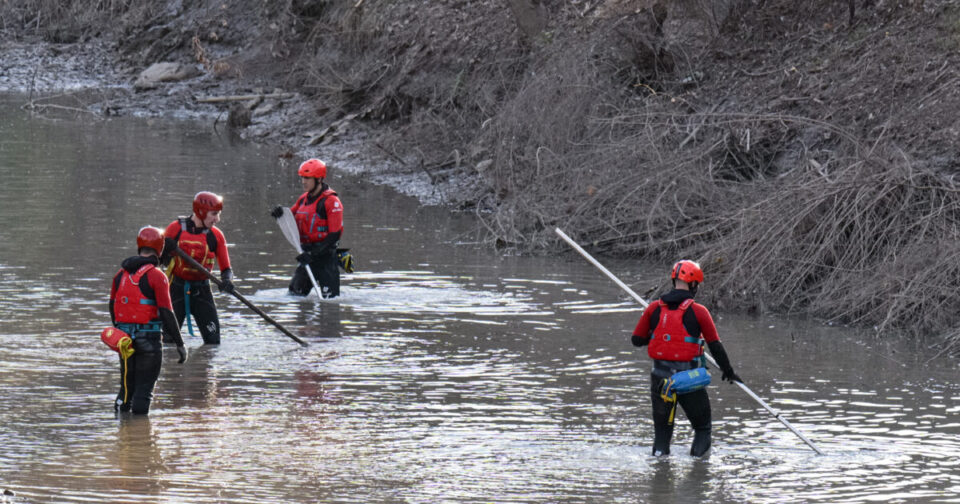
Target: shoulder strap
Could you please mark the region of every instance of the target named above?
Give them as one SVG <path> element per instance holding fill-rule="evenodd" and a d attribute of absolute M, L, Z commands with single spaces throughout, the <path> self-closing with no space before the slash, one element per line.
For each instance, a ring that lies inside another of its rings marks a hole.
<path fill-rule="evenodd" d="M 148 265 L 152 267 L 145 269 L 142 275 L 147 277 L 147 281 L 143 282 L 138 281 L 138 286 L 141 292 L 147 299 L 156 300 L 156 295 L 152 285 L 150 284 L 149 277 L 149 272 L 156 268 L 152 265 Z"/>
<path fill-rule="evenodd" d="M 138 284 L 142 277 L 148 273 L 152 269 L 156 266 L 152 264 L 147 263 L 140 267 L 134 274 L 130 275 L 133 283 Z"/>
<path fill-rule="evenodd" d="M 318 216 L 322 219 L 326 219 L 327 217 L 325 206 L 325 201 L 328 195 L 322 195 L 318 200 L 316 205 L 316 209 Z"/>
<path fill-rule="evenodd" d="M 218 242 L 214 232 L 208 229 L 205 233 L 206 233 L 206 239 L 208 247 L 211 253 L 216 253 Z"/>
<path fill-rule="evenodd" d="M 186 219 L 185 217 L 182 217 L 178 218 L 179 225 L 179 229 L 174 239 L 175 242 L 179 243 L 179 239 L 182 233 L 186 227 Z"/>

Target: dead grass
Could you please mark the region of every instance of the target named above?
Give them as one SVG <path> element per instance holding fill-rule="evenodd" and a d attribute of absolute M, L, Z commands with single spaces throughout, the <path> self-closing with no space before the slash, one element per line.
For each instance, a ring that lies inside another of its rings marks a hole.
<path fill-rule="evenodd" d="M 927 0 L 920 9 L 903 2 L 878 1 L 873 8 L 859 8 L 851 26 L 846 1 L 673 0 L 664 23 L 652 22 L 664 13 L 648 0 L 541 0 L 549 15 L 544 32 L 532 35 L 520 28 L 504 2 L 359 2 L 355 0 L 242 2 L 227 11 L 211 0 L 171 13 L 164 3 L 10 0 L 0 6 L 0 29 L 58 39 L 89 37 L 112 16 L 123 19 L 121 45 L 130 54 L 155 57 L 179 51 L 191 59 L 197 40 L 211 62 L 240 43 L 271 58 L 284 86 L 302 90 L 313 98 L 320 124 L 349 116 L 377 126 L 377 145 L 402 161 L 402 170 L 453 171 L 474 187 L 452 203 L 477 213 L 483 239 L 525 251 L 555 250 L 560 245 L 550 230 L 558 224 L 596 252 L 673 259 L 684 256 L 703 259 L 715 301 L 740 308 L 798 313 L 917 336 L 944 334 L 953 348 L 960 347 L 960 302 L 950 288 L 958 279 L 958 200 L 954 177 L 960 169 L 960 118 L 960 57 L 956 51 L 959 11 L 949 0 Z"/>

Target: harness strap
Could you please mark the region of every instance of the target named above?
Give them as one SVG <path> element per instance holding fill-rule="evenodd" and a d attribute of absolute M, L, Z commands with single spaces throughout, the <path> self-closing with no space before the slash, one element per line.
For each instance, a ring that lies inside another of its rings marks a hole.
<path fill-rule="evenodd" d="M 158 332 L 162 332 L 162 326 L 160 321 L 155 321 L 146 324 L 126 323 L 118 323 L 114 325 L 119 329 L 130 335 L 130 339 L 135 339 L 139 333 Z"/>
<path fill-rule="evenodd" d="M 674 425 L 675 414 L 677 405 L 677 395 L 675 391 L 670 390 L 670 378 L 664 378 L 661 384 L 661 392 L 660 396 L 663 401 L 671 404 L 668 416 L 668 425 Z"/>
<path fill-rule="evenodd" d="M 185 318 L 187 322 L 188 332 L 191 337 L 195 337 L 195 335 L 192 327 L 191 316 L 190 304 L 191 290 L 190 290 L 192 282 L 184 279 L 184 306 Z"/>
<path fill-rule="evenodd" d="M 126 357 L 121 354 L 121 383 L 122 399 L 117 398 L 116 407 L 119 411 L 120 407 L 128 403 L 130 399 L 130 389 L 128 381 L 128 375 L 129 365 Z"/>

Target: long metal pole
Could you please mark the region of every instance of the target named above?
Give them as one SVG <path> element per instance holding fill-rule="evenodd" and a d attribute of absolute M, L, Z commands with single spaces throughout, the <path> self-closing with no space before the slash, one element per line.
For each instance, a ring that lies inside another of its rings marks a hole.
<path fill-rule="evenodd" d="M 286 335 L 304 347 L 309 346 L 307 342 L 298 337 L 288 330 L 278 322 L 254 305 L 248 300 L 234 289 L 230 293 L 265 320 L 276 327 Z M 192 257 L 176 246 L 172 252 L 184 260 L 194 268 L 204 273 L 211 282 L 222 288 L 224 284 Z"/>
<path fill-rule="evenodd" d="M 595 259 L 578 244 L 559 228 L 555 228 L 555 232 L 565 241 L 586 259 L 624 290 L 640 304 L 645 308 L 649 304 Z M 739 387 L 808 445 L 819 455 L 825 454 L 806 437 L 793 426 L 778 412 L 771 407 L 744 384 L 738 381 L 734 381 Z M 715 367 L 717 365 L 716 361 L 709 355 L 705 353 L 704 355 Z"/>

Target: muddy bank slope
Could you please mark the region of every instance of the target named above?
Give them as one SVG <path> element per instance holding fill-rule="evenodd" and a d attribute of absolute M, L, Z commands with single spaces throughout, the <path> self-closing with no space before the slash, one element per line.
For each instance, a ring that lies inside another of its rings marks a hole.
<path fill-rule="evenodd" d="M 66 3 L 15 0 L 0 7 L 6 47 L 36 39 L 100 48 L 127 85 L 148 65 L 165 60 L 199 67 L 199 75 L 150 90 L 117 89 L 83 104 L 104 114 L 143 110 L 142 102 L 205 113 L 233 113 L 231 124 L 241 134 L 287 145 L 294 154 L 322 151 L 359 132 L 364 147 L 390 161 L 399 180 L 423 180 L 442 201 L 478 215 L 490 243 L 529 251 L 562 249 L 551 230 L 557 224 L 598 252 L 672 259 L 683 255 L 701 260 L 712 285 L 703 294 L 728 307 L 812 314 L 825 319 L 874 326 L 881 332 L 946 335 L 946 344 L 959 341 L 960 297 L 937 286 L 960 281 L 960 201 L 953 175 L 960 169 L 958 109 L 960 102 L 960 7 L 947 0 L 857 2 L 853 20 L 845 1 L 643 0 L 280 1 L 109 3 L 80 0 Z M 295 97 L 202 105 L 195 97 L 275 92 L 297 92 Z"/>

